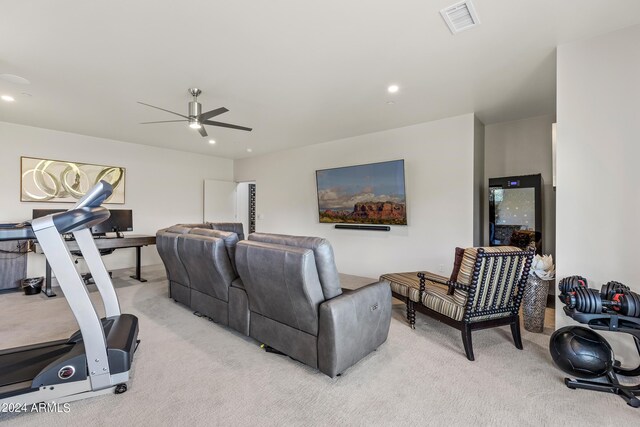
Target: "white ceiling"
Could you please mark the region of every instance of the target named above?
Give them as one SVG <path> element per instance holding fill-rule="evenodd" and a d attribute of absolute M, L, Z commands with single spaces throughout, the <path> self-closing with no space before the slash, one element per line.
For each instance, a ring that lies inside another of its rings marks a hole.
<path fill-rule="evenodd" d="M 474 0 L 482 25 L 452 36 L 438 11 L 457 0 L 268 0 L 135 0 L 85 1 L 23 0 L 3 3 L 0 12 L 0 73 L 15 73 L 32 81 L 28 87 L 0 80 L 0 94 L 13 94 L 17 102 L 0 102 L 0 120 L 230 158 L 237 158 L 362 134 L 472 112 L 487 124 L 546 114 L 555 114 L 555 46 L 640 23 L 640 0 Z M 139 125 L 141 121 L 172 120 L 172 115 L 136 104 L 141 101 L 186 114 L 189 98 L 187 87 L 201 87 L 204 111 L 225 105 L 231 111 L 215 119 L 255 128 L 251 133 L 212 127 L 206 128 L 217 144 L 211 145 L 183 123 Z M 391 82 L 400 85 L 400 92 L 392 96 L 385 91 Z"/>

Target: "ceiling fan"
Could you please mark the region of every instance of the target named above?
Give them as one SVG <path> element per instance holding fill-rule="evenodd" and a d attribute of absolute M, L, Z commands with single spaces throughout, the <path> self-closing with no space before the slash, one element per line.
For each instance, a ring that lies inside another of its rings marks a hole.
<path fill-rule="evenodd" d="M 208 135 L 203 125 L 207 125 L 223 127 L 247 131 L 252 131 L 252 128 L 245 127 L 216 121 L 208 120 L 212 118 L 229 111 L 226 107 L 222 107 L 202 113 L 202 104 L 197 101 L 197 97 L 203 92 L 197 88 L 191 88 L 187 91 L 193 96 L 193 101 L 189 102 L 188 109 L 188 115 L 184 115 L 142 102 L 137 102 L 140 104 L 170 113 L 184 118 L 180 120 L 152 121 L 153 122 L 143 122 L 140 124 L 150 124 L 176 122 L 188 122 L 190 128 L 198 130 L 202 137 L 207 137 Z"/>

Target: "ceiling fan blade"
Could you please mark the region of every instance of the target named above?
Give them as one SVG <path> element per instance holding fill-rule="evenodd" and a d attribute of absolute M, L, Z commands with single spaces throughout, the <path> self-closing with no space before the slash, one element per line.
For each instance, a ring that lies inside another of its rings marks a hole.
<path fill-rule="evenodd" d="M 207 137 L 208 135 L 204 127 L 204 126 L 201 125 L 199 129 L 198 127 L 198 130 L 202 137 Z"/>
<path fill-rule="evenodd" d="M 200 114 L 199 119 L 201 121 L 207 120 L 214 117 L 229 111 L 226 107 L 221 107 L 216 109 Z"/>
<path fill-rule="evenodd" d="M 223 127 L 240 130 L 248 131 L 252 131 L 252 128 L 245 127 L 226 123 L 214 121 L 207 120 L 202 122 L 204 124 L 215 126 Z"/>
<path fill-rule="evenodd" d="M 186 122 L 189 120 L 169 120 L 165 121 L 158 121 L 144 122 L 139 123 L 141 124 L 152 124 L 161 123 L 178 122 Z"/>
<path fill-rule="evenodd" d="M 137 102 L 140 104 L 150 107 L 167 112 L 172 114 L 177 115 L 186 119 L 189 119 L 189 117 L 172 111 L 168 110 L 155 106 L 141 102 Z"/>

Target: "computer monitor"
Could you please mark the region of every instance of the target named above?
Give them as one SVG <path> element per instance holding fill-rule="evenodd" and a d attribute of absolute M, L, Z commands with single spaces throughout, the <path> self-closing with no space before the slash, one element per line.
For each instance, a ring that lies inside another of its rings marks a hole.
<path fill-rule="evenodd" d="M 126 231 L 133 231 L 132 210 L 116 209 L 110 209 L 110 217 L 101 223 L 91 228 L 92 235 L 104 235 L 105 233 L 112 232 L 120 233 Z"/>
<path fill-rule="evenodd" d="M 34 219 L 49 215 L 55 213 L 63 212 L 67 210 L 64 209 L 33 209 L 32 212 L 32 219 Z"/>

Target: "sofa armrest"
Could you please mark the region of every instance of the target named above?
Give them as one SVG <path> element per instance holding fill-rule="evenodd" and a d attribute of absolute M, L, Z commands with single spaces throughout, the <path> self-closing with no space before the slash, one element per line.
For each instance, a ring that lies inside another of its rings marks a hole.
<path fill-rule="evenodd" d="M 319 310 L 318 353 L 318 369 L 331 377 L 335 377 L 377 348 L 386 341 L 389 329 L 391 316 L 391 291 L 388 282 L 377 282 L 331 299 L 321 304 Z"/>

